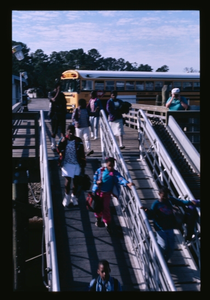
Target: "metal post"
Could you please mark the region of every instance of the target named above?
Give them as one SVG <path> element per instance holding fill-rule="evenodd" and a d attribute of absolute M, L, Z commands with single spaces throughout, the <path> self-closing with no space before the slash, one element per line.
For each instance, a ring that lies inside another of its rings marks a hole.
<path fill-rule="evenodd" d="M 20 71 L 20 100 L 22 106 L 22 74 Z"/>
<path fill-rule="evenodd" d="M 20 176 L 20 172 L 16 172 L 14 181 L 12 185 L 12 191 L 13 213 L 13 256 L 14 278 L 13 287 L 14 291 L 24 290 L 25 282 L 25 262 L 27 241 L 28 223 L 27 207 L 28 201 L 28 183 L 21 183 L 22 176 Z"/>

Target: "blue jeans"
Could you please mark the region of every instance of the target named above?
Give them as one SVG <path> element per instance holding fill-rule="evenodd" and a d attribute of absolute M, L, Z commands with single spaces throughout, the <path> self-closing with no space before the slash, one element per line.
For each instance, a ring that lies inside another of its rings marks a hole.
<path fill-rule="evenodd" d="M 168 261 L 172 254 L 174 250 L 174 244 L 175 242 L 173 229 L 168 229 L 170 230 L 164 230 L 156 231 L 157 235 L 157 242 L 160 247 L 162 253 L 164 258 L 165 258 L 166 262 Z"/>

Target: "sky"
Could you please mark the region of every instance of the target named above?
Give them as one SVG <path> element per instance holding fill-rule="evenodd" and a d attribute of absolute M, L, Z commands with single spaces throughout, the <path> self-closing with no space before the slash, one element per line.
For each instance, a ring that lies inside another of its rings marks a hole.
<path fill-rule="evenodd" d="M 35 10 L 31 11 L 27 10 L 12 10 L 12 41 L 25 43 L 32 53 L 39 49 L 43 50 L 45 54 L 49 55 L 54 51 L 59 52 L 82 48 L 86 53 L 93 48 L 98 50 L 101 56 L 105 58 L 110 57 L 117 59 L 122 58 L 130 63 L 147 64 L 151 66 L 153 71 L 166 64 L 169 68 L 169 72 L 184 72 L 185 67 L 200 71 L 200 12 L 197 10 L 147 10 L 124 10 L 120 11 L 108 10 L 78 10 L 53 11 Z"/>

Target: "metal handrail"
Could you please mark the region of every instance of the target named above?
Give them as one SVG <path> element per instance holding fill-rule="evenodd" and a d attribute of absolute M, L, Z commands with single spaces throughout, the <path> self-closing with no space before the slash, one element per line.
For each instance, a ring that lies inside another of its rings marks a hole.
<path fill-rule="evenodd" d="M 57 254 L 55 234 L 54 227 L 54 222 L 53 207 L 51 191 L 49 174 L 48 161 L 47 149 L 46 140 L 46 129 L 44 119 L 44 114 L 42 110 L 40 112 L 40 125 L 41 129 L 40 138 L 40 169 L 41 177 L 42 199 L 42 211 L 44 227 L 45 240 L 46 254 L 47 272 L 48 282 L 47 286 L 50 291 L 60 291 L 59 273 L 58 268 Z"/>
<path fill-rule="evenodd" d="M 139 110 L 137 117 L 137 121 L 139 136 L 140 146 L 139 144 L 140 156 L 140 160 L 145 156 L 153 167 L 153 175 L 155 180 L 162 184 L 166 184 L 170 188 L 171 194 L 175 197 L 183 198 L 193 200 L 194 197 L 177 169 L 175 165 L 168 155 L 166 150 L 159 138 L 153 129 L 145 114 L 144 110 Z M 191 243 L 192 248 L 196 254 L 198 261 L 198 265 L 200 269 L 200 265 L 200 208 L 197 207 L 198 218 L 194 229 L 194 237 Z M 186 234 L 186 228 L 184 224 L 183 227 L 184 237 Z M 178 194 L 176 196 L 175 192 Z"/>
<path fill-rule="evenodd" d="M 155 291 L 176 291 L 176 289 L 165 261 L 161 253 L 145 212 L 140 208 L 142 205 L 134 185 L 131 189 L 123 188 L 121 186 L 121 195 L 118 200 L 120 203 L 121 211 L 128 229 L 133 246 L 139 265 L 142 270 L 146 285 L 148 290 Z M 113 156 L 116 160 L 116 168 L 130 183 L 132 180 L 119 148 L 106 117 L 105 113 L 102 109 L 100 112 L 100 130 L 102 153 L 102 157 Z"/>

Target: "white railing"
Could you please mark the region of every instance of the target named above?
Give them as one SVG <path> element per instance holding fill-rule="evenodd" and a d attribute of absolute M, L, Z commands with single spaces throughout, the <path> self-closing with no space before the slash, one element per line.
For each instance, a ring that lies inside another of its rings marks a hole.
<path fill-rule="evenodd" d="M 134 185 L 132 188 L 121 188 L 121 195 L 118 200 L 120 204 L 122 214 L 126 223 L 133 246 L 139 265 L 142 270 L 143 275 L 147 289 L 151 291 L 176 291 L 176 289 L 167 266 L 158 246 L 154 235 L 145 212 L 140 208 L 142 205 Z M 103 159 L 108 156 L 113 156 L 116 160 L 116 168 L 122 175 L 122 176 L 127 179 L 130 183 L 132 180 L 119 148 L 108 122 L 104 111 L 101 109 L 100 116 L 100 130 L 102 153 Z"/>
<path fill-rule="evenodd" d="M 58 268 L 57 256 L 56 243 L 54 228 L 54 223 L 53 208 L 50 183 L 48 163 L 47 149 L 46 140 L 46 131 L 44 119 L 44 114 L 42 110 L 40 112 L 40 126 L 41 130 L 40 135 L 40 168 L 41 178 L 42 200 L 42 212 L 44 228 L 43 227 L 45 238 L 46 257 L 47 271 L 47 275 L 48 281 L 46 285 L 49 291 L 60 291 L 59 275 Z"/>
<path fill-rule="evenodd" d="M 144 111 L 139 109 L 137 117 L 137 123 L 139 135 L 139 141 L 140 159 L 145 159 L 153 169 L 152 171 L 154 179 L 160 184 L 164 184 L 170 189 L 171 193 L 174 197 L 178 197 L 182 199 L 186 199 L 193 200 L 194 197 L 177 169 L 175 165 L 168 154 L 159 138 L 153 129 Z M 197 257 L 199 269 L 200 267 L 200 208 L 197 208 L 198 217 L 195 225 L 193 238 L 191 242 L 191 245 Z M 183 228 L 184 236 L 187 234 L 186 230 L 186 226 L 187 225 L 183 224 Z"/>
<path fill-rule="evenodd" d="M 168 126 L 179 143 L 183 148 L 183 149 L 191 163 L 197 173 L 200 173 L 200 154 L 189 139 L 188 138 L 184 132 L 180 127 L 173 116 L 171 115 L 169 115 L 168 122 Z"/>

